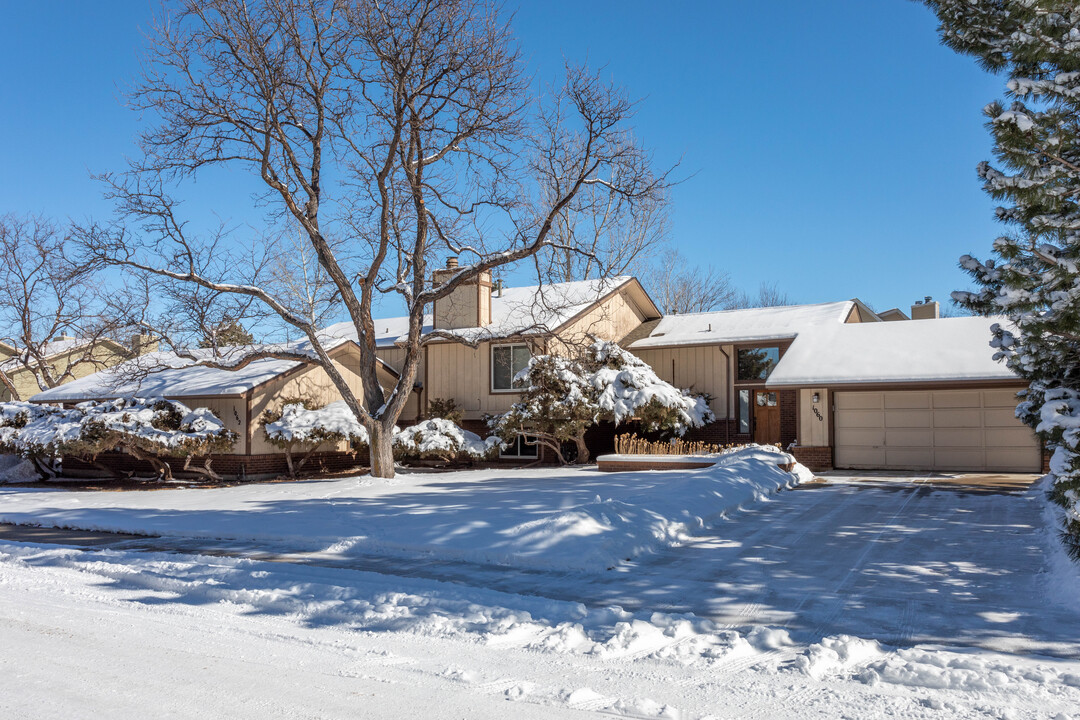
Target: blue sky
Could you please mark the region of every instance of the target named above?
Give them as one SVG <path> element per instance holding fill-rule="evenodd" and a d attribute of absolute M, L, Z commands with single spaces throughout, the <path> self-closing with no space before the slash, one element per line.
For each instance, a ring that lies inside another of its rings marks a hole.
<path fill-rule="evenodd" d="M 737 284 L 753 291 L 761 281 L 773 281 L 798 302 L 816 302 L 859 296 L 879 309 L 907 305 L 927 294 L 941 299 L 968 282 L 955 263 L 961 253 L 984 254 L 1001 229 L 975 175 L 976 163 L 991 156 L 980 108 L 1001 95 L 1003 82 L 938 44 L 935 18 L 922 5 L 906 0 L 776 0 L 770 3 L 545 0 L 518 4 L 515 27 L 538 78 L 555 78 L 565 59 L 605 66 L 612 78 L 642 100 L 635 131 L 663 165 L 679 161 L 688 178 L 674 190 L 672 240 L 683 253 L 729 272 Z M 38 212 L 60 217 L 104 216 L 111 210 L 88 173 L 122 169 L 141 120 L 122 105 L 121 88 L 136 72 L 142 33 L 157 4 L 143 0 L 112 0 L 102 4 L 38 0 L 28 3 L 5 2 L 0 10 L 0 98 L 0 212 Z M 237 207 L 234 220 L 251 211 Z"/>

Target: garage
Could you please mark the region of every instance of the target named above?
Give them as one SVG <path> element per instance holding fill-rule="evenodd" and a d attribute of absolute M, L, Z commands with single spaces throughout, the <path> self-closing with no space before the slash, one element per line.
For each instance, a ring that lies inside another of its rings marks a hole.
<path fill-rule="evenodd" d="M 835 392 L 835 419 L 834 463 L 837 468 L 1004 472 L 1039 472 L 1041 467 L 1041 447 L 1033 432 L 1014 417 L 1017 388 L 994 388 L 990 389 L 968 389 L 861 391 Z"/>

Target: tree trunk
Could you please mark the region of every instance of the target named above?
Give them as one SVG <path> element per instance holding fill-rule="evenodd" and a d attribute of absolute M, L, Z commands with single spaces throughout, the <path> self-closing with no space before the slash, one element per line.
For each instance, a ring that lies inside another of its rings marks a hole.
<path fill-rule="evenodd" d="M 374 477 L 387 478 L 393 478 L 395 474 L 393 451 L 393 433 L 376 423 L 373 432 L 370 433 L 370 444 L 369 451 L 371 466 L 370 474 Z"/>
<path fill-rule="evenodd" d="M 577 450 L 576 464 L 587 464 L 590 459 L 590 454 L 585 442 L 584 431 L 575 436 L 574 440 Z"/>

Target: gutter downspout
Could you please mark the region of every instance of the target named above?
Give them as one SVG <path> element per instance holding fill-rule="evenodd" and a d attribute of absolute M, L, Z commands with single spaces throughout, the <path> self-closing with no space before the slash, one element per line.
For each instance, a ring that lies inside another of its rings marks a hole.
<path fill-rule="evenodd" d="M 731 377 L 732 366 L 731 365 L 731 356 L 724 350 L 722 344 L 717 347 L 725 357 L 726 361 L 725 371 L 728 376 L 728 382 L 725 388 L 725 392 L 727 396 L 725 404 L 725 445 L 730 444 L 730 419 L 733 400 L 733 380 Z"/>

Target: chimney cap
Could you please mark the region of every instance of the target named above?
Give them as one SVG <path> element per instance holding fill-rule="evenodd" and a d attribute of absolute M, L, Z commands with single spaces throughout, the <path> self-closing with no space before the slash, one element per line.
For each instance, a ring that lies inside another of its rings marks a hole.
<path fill-rule="evenodd" d="M 932 301 L 932 297 L 928 295 L 926 296 L 924 296 L 924 303 L 929 303 Z"/>
<path fill-rule="evenodd" d="M 458 258 L 456 255 L 451 255 L 446 258 L 446 269 L 453 269 L 459 267 Z"/>

